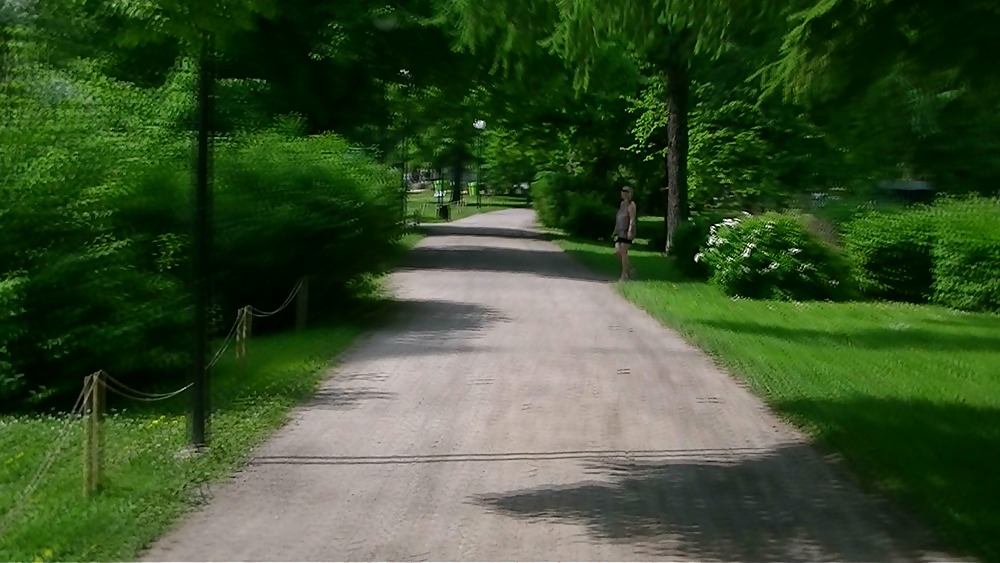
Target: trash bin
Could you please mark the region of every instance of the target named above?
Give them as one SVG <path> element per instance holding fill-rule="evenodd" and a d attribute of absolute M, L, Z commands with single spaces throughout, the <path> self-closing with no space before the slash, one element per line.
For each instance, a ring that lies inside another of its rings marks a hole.
<path fill-rule="evenodd" d="M 450 207 L 447 205 L 439 205 L 437 209 L 437 214 L 438 218 L 446 221 L 450 220 Z"/>

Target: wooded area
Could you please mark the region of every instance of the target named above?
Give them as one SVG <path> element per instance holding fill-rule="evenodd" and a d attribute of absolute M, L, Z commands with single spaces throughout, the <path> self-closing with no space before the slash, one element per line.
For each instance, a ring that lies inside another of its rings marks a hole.
<path fill-rule="evenodd" d="M 31 409 L 76 388 L 83 375 L 104 368 L 125 380 L 184 380 L 189 377 L 192 146 L 199 56 L 207 44 L 214 77 L 214 306 L 216 328 L 223 331 L 246 303 L 279 302 L 302 275 L 326 276 L 338 288 L 374 269 L 403 231 L 404 169 L 450 170 L 456 176 L 480 164 L 485 185 L 500 191 L 527 181 L 542 222 L 593 239 L 607 235 L 620 184 L 635 186 L 641 213 L 665 218 L 653 241 L 696 275 L 710 276 L 734 294 L 752 297 L 933 299 L 958 308 L 990 311 L 1000 309 L 1000 208 L 994 198 L 1000 191 L 998 73 L 987 60 L 996 43 L 1000 8 L 984 3 L 930 4 L 862 0 L 726 1 L 657 0 L 625 6 L 593 0 L 408 0 L 388 6 L 374 2 L 134 0 L 0 0 L 0 406 Z M 723 227 L 733 232 L 728 245 L 708 245 L 711 226 L 726 218 L 792 209 L 807 217 L 781 218 L 771 249 L 809 249 L 802 255 L 739 261 L 765 217 Z M 938 196 L 982 196 L 905 213 L 885 181 L 926 182 Z M 814 240 L 815 225 L 830 225 L 832 241 L 850 251 L 843 256 Z"/>

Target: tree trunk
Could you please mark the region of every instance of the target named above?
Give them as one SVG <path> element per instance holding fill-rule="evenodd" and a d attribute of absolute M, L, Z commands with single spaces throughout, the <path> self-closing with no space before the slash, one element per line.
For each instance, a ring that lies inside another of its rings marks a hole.
<path fill-rule="evenodd" d="M 669 187 L 671 183 L 670 167 L 668 163 L 668 158 L 665 157 L 662 162 L 663 168 L 663 176 L 664 182 L 661 190 L 662 198 L 663 236 L 664 246 L 663 251 L 667 252 L 667 246 L 671 240 L 670 219 L 669 211 L 670 207 Z M 664 128 L 663 145 L 665 150 L 665 154 L 670 145 L 668 137 L 669 128 Z"/>
<path fill-rule="evenodd" d="M 689 77 L 685 60 L 669 62 L 666 69 L 666 85 L 668 113 L 667 134 L 667 169 L 666 246 L 665 251 L 669 254 L 672 248 L 673 239 L 679 224 L 688 218 L 687 185 L 688 121 L 688 109 Z"/>

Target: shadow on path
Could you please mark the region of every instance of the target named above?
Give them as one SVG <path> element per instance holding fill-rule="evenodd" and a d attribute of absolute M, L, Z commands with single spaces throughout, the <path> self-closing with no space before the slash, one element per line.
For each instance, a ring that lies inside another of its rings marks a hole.
<path fill-rule="evenodd" d="M 449 224 L 427 224 L 420 227 L 430 237 L 445 236 L 455 236 L 501 238 L 545 240 L 550 240 L 553 236 L 531 229 L 521 229 L 505 227 L 468 226 Z"/>
<path fill-rule="evenodd" d="M 578 450 L 543 452 L 479 453 L 382 456 L 262 456 L 254 459 L 254 464 L 321 465 L 407 465 L 441 463 L 490 462 L 562 460 L 578 460 L 596 462 L 604 460 L 681 459 L 702 458 L 708 456 L 731 456 L 735 454 L 762 454 L 768 451 L 758 448 L 720 450 L 702 449 L 678 450 L 636 450 L 632 451 L 612 450 Z"/>
<path fill-rule="evenodd" d="M 550 521 L 570 520 L 584 525 L 594 538 L 606 541 L 635 543 L 641 551 L 657 556 L 750 561 L 811 561 L 819 559 L 843 561 L 888 560 L 900 546 L 883 545 L 879 539 L 890 524 L 873 516 L 880 511 L 857 509 L 867 499 L 838 485 L 839 481 L 828 478 L 820 466 L 822 459 L 805 445 L 783 446 L 765 455 L 727 460 L 595 462 L 587 469 L 596 479 L 565 486 L 554 486 L 478 496 L 473 500 L 494 513 L 531 520 Z M 918 535 L 910 525 L 897 525 L 892 535 L 908 546 L 926 546 L 930 538 Z"/>
<path fill-rule="evenodd" d="M 609 276 L 596 273 L 575 262 L 563 253 L 555 249 L 550 251 L 486 246 L 455 246 L 451 247 L 423 247 L 412 250 L 399 271 L 418 270 L 466 271 L 470 270 L 503 273 L 527 274 L 543 277 L 595 282 L 606 282 L 611 281 Z"/>

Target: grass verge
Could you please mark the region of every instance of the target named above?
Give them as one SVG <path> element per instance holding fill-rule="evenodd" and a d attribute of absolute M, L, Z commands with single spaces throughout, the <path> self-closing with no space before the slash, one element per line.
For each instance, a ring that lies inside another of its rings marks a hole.
<path fill-rule="evenodd" d="M 745 381 L 781 415 L 813 436 L 824 447 L 840 453 L 866 484 L 920 515 L 950 545 L 989 561 L 1000 561 L 1000 483 L 996 478 L 996 460 L 1000 447 L 1000 316 L 962 313 L 939 307 L 886 303 L 789 303 L 730 299 L 709 284 L 685 280 L 662 254 L 640 250 L 630 253 L 642 280 L 618 285 L 622 295 L 683 335 Z M 574 257 L 596 270 L 616 277 L 620 268 L 608 245 L 564 239 L 558 242 Z"/>
<path fill-rule="evenodd" d="M 287 332 L 251 339 L 247 372 L 240 374 L 229 351 L 213 370 L 214 411 L 210 431 L 211 446 L 199 456 L 180 456 L 189 440 L 188 416 L 189 393 L 154 405 L 115 400 L 109 392 L 111 411 L 106 419 L 105 471 L 103 491 L 91 500 L 82 497 L 82 420 L 61 415 L 41 416 L 0 416 L 0 528 L 0 561 L 133 561 L 141 550 L 170 527 L 184 512 L 199 502 L 202 487 L 233 473 L 248 457 L 249 452 L 284 423 L 291 408 L 313 395 L 333 359 L 343 352 L 379 315 L 370 315 L 360 322 L 354 308 L 351 315 L 341 315 L 303 332 Z M 385 296 L 377 294 L 379 286 L 369 280 L 363 306 L 384 312 Z M 18 500 L 47 457 L 54 452 L 52 464 L 31 496 Z M 411 247 L 421 236 L 408 234 L 401 247 Z"/>

